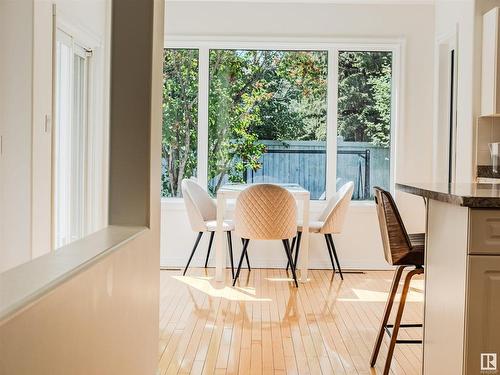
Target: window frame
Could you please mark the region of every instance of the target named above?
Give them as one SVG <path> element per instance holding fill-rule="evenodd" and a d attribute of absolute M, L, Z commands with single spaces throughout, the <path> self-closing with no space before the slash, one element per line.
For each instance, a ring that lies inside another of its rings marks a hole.
<path fill-rule="evenodd" d="M 338 98 L 338 58 L 340 51 L 392 52 L 391 123 L 390 140 L 390 191 L 394 192 L 397 159 L 396 154 L 398 141 L 402 136 L 403 89 L 404 90 L 402 69 L 405 46 L 405 40 L 401 38 L 378 39 L 348 39 L 306 38 L 280 39 L 237 37 L 221 37 L 165 36 L 164 49 L 198 49 L 199 53 L 198 70 L 198 119 L 197 180 L 206 189 L 208 185 L 208 111 L 209 89 L 209 52 L 213 49 L 283 50 L 288 51 L 324 51 L 328 53 L 327 113 L 326 173 L 325 200 L 312 201 L 314 206 L 322 204 L 336 193 L 337 145 L 338 110 L 337 106 Z M 371 200 L 352 201 L 350 205 L 359 206 L 374 205 Z M 161 197 L 162 202 L 173 202 L 183 198 L 169 197 Z"/>

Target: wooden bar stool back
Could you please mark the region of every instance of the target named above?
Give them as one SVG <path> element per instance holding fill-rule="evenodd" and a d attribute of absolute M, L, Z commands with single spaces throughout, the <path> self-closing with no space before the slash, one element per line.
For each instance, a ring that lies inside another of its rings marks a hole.
<path fill-rule="evenodd" d="M 390 366 L 396 343 L 403 343 L 407 344 L 422 343 L 422 340 L 398 340 L 397 338 L 400 327 L 422 327 L 422 324 L 401 324 L 402 317 L 411 279 L 415 275 L 423 273 L 425 238 L 425 233 L 408 234 L 394 200 L 390 193 L 379 187 L 374 187 L 375 199 L 385 258 L 389 264 L 397 266 L 381 324 L 371 358 L 371 368 L 375 365 L 385 331 L 391 337 L 383 375 L 389 374 Z M 398 309 L 394 324 L 388 324 L 391 311 L 404 267 L 416 267 L 408 273 L 405 278 Z"/>

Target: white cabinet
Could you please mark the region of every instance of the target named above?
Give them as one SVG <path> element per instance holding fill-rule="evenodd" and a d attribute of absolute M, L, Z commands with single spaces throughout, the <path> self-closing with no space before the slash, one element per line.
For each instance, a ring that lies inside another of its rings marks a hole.
<path fill-rule="evenodd" d="M 500 43 L 499 28 L 500 20 L 499 16 L 500 12 L 498 7 L 486 13 L 483 17 L 482 52 L 482 69 L 481 92 L 481 115 L 485 116 L 500 115 Z"/>

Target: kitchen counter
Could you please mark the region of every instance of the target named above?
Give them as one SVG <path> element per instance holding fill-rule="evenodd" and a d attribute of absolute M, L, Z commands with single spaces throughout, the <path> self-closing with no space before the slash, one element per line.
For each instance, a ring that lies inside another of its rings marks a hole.
<path fill-rule="evenodd" d="M 413 184 L 401 183 L 397 183 L 396 188 L 401 191 L 426 198 L 443 202 L 471 208 L 496 208 L 500 209 L 500 184 L 464 183 L 449 184 L 443 183 L 419 183 Z"/>
<path fill-rule="evenodd" d="M 425 271 L 425 293 L 423 355 L 423 375 L 475 375 L 483 373 L 485 368 L 492 370 L 486 373 L 498 373 L 493 370 L 493 357 L 500 356 L 500 185 L 476 183 L 466 184 L 404 184 L 400 183 L 395 186 L 400 191 L 426 198 L 426 238 L 424 267 Z"/>

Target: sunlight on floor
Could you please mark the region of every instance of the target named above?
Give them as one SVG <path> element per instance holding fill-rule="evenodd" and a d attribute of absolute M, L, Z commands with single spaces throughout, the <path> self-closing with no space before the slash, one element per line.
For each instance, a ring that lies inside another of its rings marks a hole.
<path fill-rule="evenodd" d="M 215 288 L 210 282 L 214 278 L 200 276 L 196 277 L 188 276 L 173 276 L 171 277 L 212 297 L 223 298 L 232 301 L 259 302 L 269 302 L 272 300 L 268 298 L 259 298 L 255 297 L 255 288 L 232 287 L 226 286 L 222 288 Z"/>
<path fill-rule="evenodd" d="M 351 302 L 383 302 L 387 301 L 388 297 L 388 292 L 380 292 L 371 290 L 361 289 L 352 288 L 351 292 L 357 296 L 354 298 L 343 298 L 341 297 L 337 299 L 338 301 Z M 407 302 L 423 302 L 423 294 L 412 290 L 410 290 L 407 296 Z"/>

